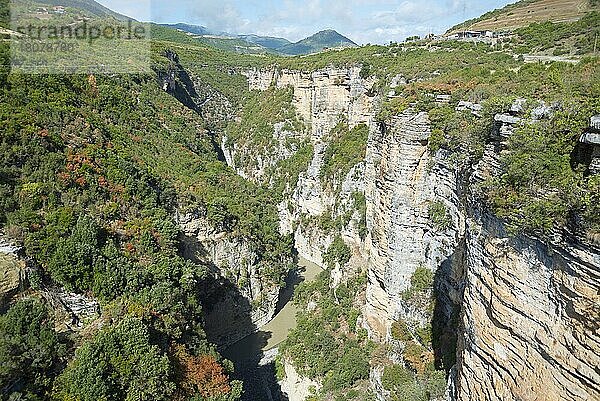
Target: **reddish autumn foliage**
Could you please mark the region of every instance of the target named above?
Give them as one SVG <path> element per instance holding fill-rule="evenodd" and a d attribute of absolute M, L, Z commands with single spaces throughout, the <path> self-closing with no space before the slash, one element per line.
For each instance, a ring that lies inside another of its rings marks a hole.
<path fill-rule="evenodd" d="M 98 184 L 100 187 L 107 188 L 109 185 L 108 181 L 102 176 L 98 177 Z"/>
<path fill-rule="evenodd" d="M 176 354 L 181 370 L 181 386 L 189 395 L 198 394 L 207 398 L 216 397 L 228 394 L 231 390 L 228 377 L 225 373 L 222 366 L 218 362 L 212 355 L 193 356 L 188 354 L 183 347 L 178 347 Z"/>
<path fill-rule="evenodd" d="M 84 177 L 80 177 L 75 180 L 75 181 L 79 186 L 83 187 L 87 185 L 87 182 Z"/>

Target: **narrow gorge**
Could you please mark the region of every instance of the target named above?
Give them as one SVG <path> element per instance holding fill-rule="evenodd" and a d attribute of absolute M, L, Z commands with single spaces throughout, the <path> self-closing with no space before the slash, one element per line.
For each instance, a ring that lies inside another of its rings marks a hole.
<path fill-rule="evenodd" d="M 450 371 L 448 397 L 459 400 L 541 399 L 584 400 L 599 398 L 598 295 L 600 257 L 597 243 L 567 228 L 553 233 L 552 240 L 510 234 L 504 223 L 482 206 L 479 183 L 498 173 L 500 153 L 514 126 L 497 114 L 493 121 L 483 156 L 475 165 L 456 158 L 443 149 L 433 153 L 427 145 L 432 132 L 427 113 L 410 108 L 386 122 L 377 121 L 376 113 L 380 97 L 372 93 L 373 79 L 360 79 L 360 68 L 319 70 L 311 74 L 285 70 L 247 71 L 250 89 L 293 88 L 293 105 L 308 127 L 303 133 L 284 129 L 284 121 L 274 125 L 275 148 L 265 149 L 232 145 L 223 137 L 224 152 L 230 165 L 241 175 L 257 182 L 267 176 L 268 168 L 293 155 L 293 149 L 286 149 L 286 137 L 308 139 L 315 150 L 307 170 L 300 174 L 296 188 L 285 188 L 288 195 L 279 207 L 281 233 L 293 232 L 298 255 L 325 267 L 324 255 L 338 234 L 352 251 L 348 263 L 333 266 L 330 284 L 332 288 L 362 270 L 369 277 L 361 321 L 372 339 L 392 345 L 391 361 L 404 347 L 393 335 L 393 325 L 401 320 L 412 331 L 434 324 L 433 360 Z M 322 181 L 323 156 L 327 148 L 328 135 L 341 120 L 351 129 L 363 123 L 369 128 L 365 157 L 335 182 Z M 419 297 L 410 296 L 411 278 L 422 268 L 431 271 L 434 279 Z M 314 221 L 326 214 L 332 220 L 345 215 L 351 217 L 336 233 L 322 228 Z M 381 389 L 381 367 L 373 366 L 371 379 L 375 388 Z M 363 211 L 355 209 L 352 194 L 361 194 L 367 202 Z M 367 222 L 364 238 L 358 231 L 362 211 Z M 259 161 L 256 165 L 241 165 L 247 159 Z M 432 216 L 434 207 L 442 211 L 442 217 Z M 385 389 L 376 396 L 388 400 Z M 428 305 L 427 296 L 433 297 L 433 305 Z"/>
<path fill-rule="evenodd" d="M 23 63 L 0 67 L 0 400 L 24 401 L 600 401 L 600 60 L 596 43 L 600 25 L 599 1 L 523 0 L 451 27 L 445 32 L 360 45 L 329 28 L 292 44 L 288 39 L 213 31 L 203 26 L 134 21 L 91 0 L 0 3 L 0 59 L 11 60 L 17 41 L 29 36 L 2 20 L 19 17 L 33 24 L 65 23 L 68 27 L 98 23 L 116 31 L 135 24 L 149 34 L 139 52 L 147 65 L 139 71 L 115 49 L 84 73 L 29 74 L 19 69 Z M 376 22 L 377 37 L 403 24 Z M 111 65 L 120 60 L 128 73 L 111 73 Z M 54 53 L 34 68 L 42 68 L 61 56 Z M 54 67 L 75 64 L 75 56 Z M 131 38 L 119 44 L 133 50 Z"/>

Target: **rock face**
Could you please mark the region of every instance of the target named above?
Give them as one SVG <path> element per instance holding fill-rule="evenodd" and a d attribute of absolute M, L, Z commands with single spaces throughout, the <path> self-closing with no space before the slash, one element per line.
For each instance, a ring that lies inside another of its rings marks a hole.
<path fill-rule="evenodd" d="M 206 330 L 218 345 L 225 346 L 233 343 L 251 333 L 271 320 L 275 313 L 279 295 L 280 287 L 266 277 L 258 255 L 247 240 L 216 229 L 199 213 L 178 214 L 178 222 L 184 234 L 183 242 L 185 247 L 183 251 L 185 257 L 208 265 L 211 269 L 215 280 L 220 284 L 216 287 L 224 289 L 217 297 L 211 310 L 208 310 L 205 316 Z"/>
<path fill-rule="evenodd" d="M 460 184 L 459 175 L 442 152 L 432 157 L 429 153 L 427 144 L 430 133 L 427 113 L 416 113 L 409 110 L 394 118 L 389 126 L 385 126 L 369 143 L 367 182 L 371 182 L 366 194 L 368 209 L 368 225 L 371 235 L 370 257 L 368 275 L 367 302 L 365 313 L 368 328 L 373 337 L 384 339 L 392 321 L 398 318 L 411 318 L 425 323 L 428 317 L 420 311 L 406 307 L 401 298 L 402 293 L 410 287 L 410 277 L 420 265 L 434 271 L 443 263 L 451 263 L 450 259 L 460 241 L 464 229 L 465 219 L 460 207 L 459 194 Z M 443 205 L 447 222 L 443 227 L 438 227 L 429 216 L 429 208 L 435 203 Z"/>
<path fill-rule="evenodd" d="M 284 362 L 285 378 L 279 382 L 281 388 L 281 392 L 286 396 L 288 401 L 304 401 L 315 391 L 321 387 L 319 383 L 302 376 L 298 374 L 293 365 L 287 362 Z"/>
<path fill-rule="evenodd" d="M 353 255 L 368 268 L 368 284 L 362 321 L 371 338 L 392 343 L 391 323 L 402 318 L 423 327 L 433 318 L 431 310 L 407 301 L 405 296 L 415 270 L 425 268 L 434 272 L 434 282 L 428 294 L 434 294 L 433 324 L 444 333 L 450 333 L 456 344 L 437 346 L 435 354 L 451 351 L 450 360 L 456 361 L 449 378 L 448 398 L 458 400 L 581 400 L 600 399 L 600 339 L 598 335 L 600 323 L 600 258 L 597 245 L 566 232 L 557 233 L 552 243 L 524 236 L 509 236 L 500 221 L 484 210 L 477 194 L 477 184 L 501 171 L 499 158 L 505 142 L 523 119 L 540 120 L 553 109 L 546 107 L 528 117 L 523 114 L 522 100 L 494 118 L 495 129 L 479 163 L 471 165 L 443 150 L 431 155 L 428 146 L 430 128 L 427 114 L 408 109 L 385 124 L 376 123 L 374 116 L 377 100 L 370 95 L 371 81 L 361 79 L 358 69 L 336 69 L 330 68 L 309 74 L 295 71 L 255 70 L 246 72 L 251 89 L 265 90 L 271 85 L 294 88 L 294 105 L 309 127 L 309 138 L 314 148 L 314 156 L 307 170 L 301 174 L 297 186 L 289 189 L 287 198 L 280 206 L 281 232 L 294 234 L 299 255 L 323 266 L 323 253 L 333 240 L 333 236 L 309 220 L 338 207 L 338 215 L 351 209 L 349 200 L 355 191 L 365 195 L 367 236 L 358 235 L 356 213 L 340 232 L 343 239 L 353 250 Z M 320 180 L 328 133 L 337 122 L 341 113 L 352 126 L 363 122 L 370 127 L 366 156 L 342 181 L 339 192 L 329 191 Z M 371 373 L 371 382 L 378 399 L 383 401 L 391 396 L 381 386 L 382 367 L 375 366 Z M 457 108 L 480 116 L 481 106 L 463 101 Z M 279 150 L 268 157 L 274 160 L 290 156 Z M 238 171 L 253 180 L 260 175 L 255 171 Z M 331 273 L 338 281 L 343 280 L 344 269 Z M 449 355 L 436 355 L 436 361 L 443 359 Z M 404 84 L 396 76 L 394 85 Z"/>
<path fill-rule="evenodd" d="M 326 213 L 332 213 L 334 218 L 352 209 L 352 192 L 364 193 L 364 164 L 359 164 L 343 178 L 338 191 L 324 186 L 321 174 L 328 135 L 341 119 L 347 121 L 350 128 L 362 123 L 374 127 L 375 106 L 378 101 L 370 92 L 375 80 L 360 78 L 360 67 L 347 68 L 329 68 L 309 73 L 297 71 L 272 69 L 245 71 L 251 90 L 265 90 L 273 85 L 278 88 L 293 87 L 293 105 L 309 129 L 304 133 L 286 132 L 279 123 L 274 126 L 274 136 L 280 145 L 271 152 L 262 151 L 257 153 L 255 149 L 241 149 L 233 144 L 227 146 L 225 137 L 223 151 L 229 164 L 241 175 L 255 181 L 260 181 L 265 166 L 273 166 L 280 160 L 288 158 L 295 152 L 283 146 L 286 138 L 306 139 L 313 145 L 313 157 L 307 170 L 301 173 L 296 188 L 288 188 L 288 197 L 279 206 L 281 232 L 285 234 L 294 233 L 296 246 L 299 255 L 319 265 L 323 265 L 323 254 L 334 239 L 332 234 L 321 229 L 314 222 L 308 223 L 311 218 L 317 218 Z M 353 216 L 350 223 L 341 230 L 347 243 L 352 244 L 357 256 L 364 256 L 364 242 L 360 237 L 356 228 L 358 216 Z M 236 152 L 251 154 L 260 160 L 258 167 L 249 171 L 236 165 L 234 161 Z"/>
<path fill-rule="evenodd" d="M 550 244 L 535 238 L 509 236 L 500 221 L 481 208 L 481 202 L 474 193 L 477 182 L 499 172 L 499 153 L 505 140 L 519 121 L 517 117 L 496 116 L 496 141 L 489 144 L 481 161 L 474 168 L 450 163 L 448 156 L 441 152 L 430 158 L 426 151 L 428 128 L 426 116 L 408 112 L 395 118 L 369 146 L 367 182 L 373 181 L 375 186 L 367 186 L 368 219 L 371 240 L 367 302 L 364 315 L 371 335 L 382 340 L 389 339 L 389 326 L 394 319 L 419 320 L 421 311 L 402 300 L 401 294 L 410 284 L 410 276 L 419 264 L 436 271 L 436 319 L 448 320 L 455 310 L 461 310 L 461 323 L 456 329 L 458 336 L 457 365 L 451 376 L 450 397 L 457 400 L 587 400 L 600 398 L 600 339 L 598 335 L 600 316 L 598 289 L 600 285 L 600 257 L 597 246 L 566 232 L 557 234 Z M 449 218 L 447 227 L 442 231 L 428 220 L 427 201 L 443 201 Z M 386 400 L 385 393 L 379 388 L 378 397 Z"/>
<path fill-rule="evenodd" d="M 534 238 L 509 237 L 500 221 L 487 213 L 475 210 L 469 219 L 467 234 L 467 262 L 462 323 L 465 329 L 459 336 L 457 400 L 583 400 L 600 399 L 600 375 L 596 368 L 600 365 L 599 308 L 600 298 L 598 294 L 600 255 L 596 247 L 576 241 L 562 241 L 548 245 Z"/>
<path fill-rule="evenodd" d="M 76 332 L 83 329 L 85 323 L 90 322 L 96 319 L 100 316 L 100 305 L 95 299 L 80 294 L 70 293 L 63 289 L 51 287 L 42 289 L 41 294 L 46 301 L 51 305 L 54 311 L 56 328 L 59 332 L 66 331 Z"/>
<path fill-rule="evenodd" d="M 18 290 L 22 282 L 24 269 L 24 263 L 20 261 L 12 254 L 0 252 L 0 304 L 1 304 Z"/>

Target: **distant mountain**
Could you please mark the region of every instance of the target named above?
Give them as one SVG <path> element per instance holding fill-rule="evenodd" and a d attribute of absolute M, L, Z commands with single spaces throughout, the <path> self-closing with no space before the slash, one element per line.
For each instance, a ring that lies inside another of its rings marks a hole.
<path fill-rule="evenodd" d="M 293 43 L 286 39 L 277 37 L 263 36 L 251 34 L 237 35 L 224 32 L 215 32 L 203 26 L 180 23 L 174 24 L 160 24 L 161 26 L 176 29 L 196 36 L 199 41 L 224 50 L 233 51 L 240 53 L 275 53 L 285 55 L 303 55 L 318 52 L 328 48 L 351 47 L 355 47 L 358 45 L 346 37 L 333 30 L 325 30 L 317 33 L 296 43 Z"/>
<path fill-rule="evenodd" d="M 203 26 L 193 25 L 182 23 L 177 23 L 175 24 L 159 24 L 159 25 L 176 29 L 193 34 L 198 35 L 209 35 L 213 33 Z"/>
<path fill-rule="evenodd" d="M 132 18 L 126 16 L 118 13 L 100 4 L 93 0 L 37 0 L 36 3 L 54 6 L 61 6 L 75 8 L 94 16 L 103 18 L 112 17 L 118 20 L 128 20 Z"/>
<path fill-rule="evenodd" d="M 237 40 L 236 45 L 244 44 L 248 47 L 256 49 L 257 47 L 271 50 L 275 50 L 291 43 L 289 40 L 282 38 L 266 36 L 262 36 L 251 34 L 241 35 L 237 35 L 224 32 L 218 32 L 212 31 L 203 26 L 193 25 L 182 23 L 178 23 L 174 24 L 160 24 L 160 25 L 176 29 L 199 36 L 218 36 L 230 43 L 234 40 Z M 217 39 L 213 38 L 214 43 Z"/>
<path fill-rule="evenodd" d="M 327 48 L 354 47 L 358 46 L 356 43 L 344 36 L 333 30 L 324 30 L 313 35 L 298 42 L 289 44 L 277 49 L 281 53 L 289 55 L 299 55 L 319 52 Z"/>
<path fill-rule="evenodd" d="M 282 38 L 265 36 L 253 35 L 238 35 L 238 37 L 250 43 L 256 44 L 271 50 L 276 50 L 284 46 L 291 44 L 289 40 Z"/>

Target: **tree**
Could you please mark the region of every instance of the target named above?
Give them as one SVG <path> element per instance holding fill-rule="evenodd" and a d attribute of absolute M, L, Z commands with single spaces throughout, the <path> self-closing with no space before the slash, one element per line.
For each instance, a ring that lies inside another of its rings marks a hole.
<path fill-rule="evenodd" d="M 213 355 L 205 355 L 195 356 L 188 354 L 183 346 L 178 346 L 175 353 L 179 366 L 180 374 L 181 378 L 180 387 L 188 396 L 199 395 L 205 398 L 212 398 L 225 396 L 232 391 L 228 377 L 225 373 L 223 367 Z"/>
<path fill-rule="evenodd" d="M 45 305 L 35 299 L 26 299 L 18 302 L 10 308 L 6 314 L 0 317 L 0 388 L 7 389 L 9 394 L 17 393 L 12 389 L 19 389 L 20 394 L 30 398 L 38 397 L 45 398 L 52 384 L 54 377 L 58 372 L 66 354 L 66 344 L 53 329 L 54 323 Z"/>
<path fill-rule="evenodd" d="M 78 220 L 71 234 L 68 238 L 63 238 L 58 241 L 55 251 L 48 264 L 48 268 L 53 278 L 70 290 L 83 291 L 91 289 L 93 281 L 93 266 L 96 259 L 100 244 L 99 237 L 100 235 L 99 228 L 93 219 L 89 216 L 83 215 Z"/>
<path fill-rule="evenodd" d="M 169 360 L 156 345 L 151 345 L 149 330 L 140 318 L 126 317 L 115 326 L 103 330 L 90 342 L 83 345 L 77 352 L 74 360 L 57 380 L 57 386 L 54 398 L 60 400 L 69 400 L 76 399 L 82 401 L 113 400 L 139 401 L 170 400 L 176 386 L 169 375 L 171 370 Z"/>

